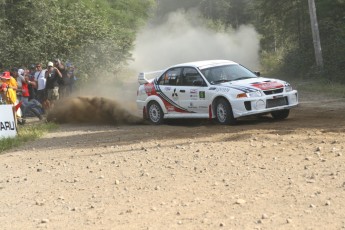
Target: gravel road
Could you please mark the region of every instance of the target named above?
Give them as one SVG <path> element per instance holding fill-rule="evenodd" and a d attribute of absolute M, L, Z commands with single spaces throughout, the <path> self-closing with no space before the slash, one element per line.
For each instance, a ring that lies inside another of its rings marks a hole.
<path fill-rule="evenodd" d="M 287 120 L 277 122 L 268 117 L 258 117 L 241 120 L 237 126 L 220 126 L 207 121 L 175 121 L 161 126 L 141 125 L 129 125 L 62 124 L 58 130 L 47 134 L 42 138 L 0 155 L 0 229 L 187 229 L 345 229 L 345 100 L 323 99 L 312 99 L 305 97 L 298 108 L 292 110 Z"/>

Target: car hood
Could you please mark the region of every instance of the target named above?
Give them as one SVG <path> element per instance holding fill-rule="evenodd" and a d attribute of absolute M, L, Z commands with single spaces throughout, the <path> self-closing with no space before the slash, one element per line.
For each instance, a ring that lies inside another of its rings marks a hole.
<path fill-rule="evenodd" d="M 264 90 L 268 90 L 282 88 L 287 84 L 285 81 L 280 80 L 276 79 L 259 77 L 260 78 L 253 78 L 228 82 L 218 84 L 219 86 L 223 86 L 238 89 L 242 91 L 246 91 L 251 92 L 249 91 Z"/>

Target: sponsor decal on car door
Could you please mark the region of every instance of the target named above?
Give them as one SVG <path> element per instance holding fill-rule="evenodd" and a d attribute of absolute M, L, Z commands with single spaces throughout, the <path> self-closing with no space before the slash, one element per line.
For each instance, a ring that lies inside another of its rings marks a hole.
<path fill-rule="evenodd" d="M 184 68 L 182 74 L 182 83 L 183 85 L 179 87 L 179 91 L 181 92 L 180 101 L 180 105 L 185 108 L 189 110 L 188 111 L 192 112 L 201 113 L 208 113 L 208 106 L 206 100 L 206 90 L 205 92 L 206 87 L 200 85 L 198 86 L 196 85 L 196 81 L 203 82 L 203 80 L 199 73 L 193 68 Z"/>
<path fill-rule="evenodd" d="M 159 79 L 159 80 L 155 82 L 155 84 L 158 90 L 157 91 L 159 96 L 163 102 L 169 114 L 170 113 L 179 113 L 188 112 L 187 109 L 181 107 L 180 104 L 180 100 L 181 94 L 179 91 L 179 87 L 177 84 L 181 70 L 181 68 L 174 68 L 169 70 Z"/>
<path fill-rule="evenodd" d="M 190 91 L 189 103 L 193 105 L 193 108 L 195 112 L 200 113 L 208 113 L 208 107 L 206 99 L 206 94 L 205 87 L 198 87 L 198 89 L 192 88 Z"/>
<path fill-rule="evenodd" d="M 193 97 L 198 94 L 193 92 L 196 90 L 196 91 L 198 90 L 190 86 L 179 86 L 179 94 L 180 92 L 179 102 L 180 106 L 186 109 L 191 112 L 197 112 L 197 97 Z"/>

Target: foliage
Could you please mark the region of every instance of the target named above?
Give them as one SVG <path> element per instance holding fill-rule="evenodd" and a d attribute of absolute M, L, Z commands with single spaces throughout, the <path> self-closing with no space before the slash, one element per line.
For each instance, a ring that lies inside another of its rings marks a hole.
<path fill-rule="evenodd" d="M 308 1 L 304 0 L 279 1 L 275 0 L 195 0 L 182 2 L 181 0 L 159 0 L 160 4 L 157 9 L 166 13 L 169 10 L 175 10 L 179 7 L 186 9 L 198 8 L 205 18 L 212 21 L 209 25 L 213 28 L 222 30 L 227 27 L 237 28 L 243 24 L 253 24 L 261 35 L 261 60 L 265 71 L 278 72 L 285 75 L 300 78 L 306 78 L 320 76 L 327 78 L 328 81 L 345 82 L 344 72 L 345 68 L 345 30 L 344 26 L 345 14 L 345 0 L 315 0 L 319 26 L 323 56 L 325 67 L 323 73 L 318 69 L 315 62 L 315 58 L 309 11 Z"/>
<path fill-rule="evenodd" d="M 69 1 L 49 0 L 21 0 L 15 1 L 3 0 L 0 5 L 3 10 L 0 16 L 0 28 L 3 32 L 0 36 L 0 44 L 2 48 L 0 52 L 0 62 L 4 67 L 27 65 L 37 62 L 46 63 L 55 58 L 71 61 L 87 74 L 106 67 L 111 71 L 115 71 L 129 58 L 137 30 L 149 16 L 148 11 L 153 4 L 153 0 L 86 0 L 82 1 L 74 0 Z"/>
<path fill-rule="evenodd" d="M 308 42 L 305 43 L 305 38 L 311 36 L 310 25 L 308 15 L 300 12 L 308 12 L 307 1 L 300 0 L 288 1 L 256 0 L 251 3 L 256 20 L 254 22 L 257 29 L 262 35 L 261 45 L 262 51 L 266 57 L 270 58 L 274 57 L 277 59 L 275 68 L 283 68 L 287 73 L 293 75 L 300 72 L 301 67 L 305 65 L 304 61 L 310 60 L 314 56 L 306 56 L 309 54 L 308 50 L 313 47 L 311 42 L 310 46 Z M 295 58 L 295 51 L 297 51 L 305 58 Z M 289 68 L 285 68 L 285 63 L 288 63 Z"/>
<path fill-rule="evenodd" d="M 319 16 L 318 16 L 320 29 L 320 33 L 325 64 L 327 77 L 331 80 L 345 83 L 345 78 L 344 74 L 345 68 L 345 30 L 344 26 L 345 20 L 345 0 L 340 0 L 334 1 L 328 0 L 326 1 L 317 1 L 318 5 L 317 4 Z"/>
<path fill-rule="evenodd" d="M 248 12 L 249 0 L 220 0 L 216 1 L 210 0 L 202 0 L 199 5 L 199 8 L 206 18 L 211 19 L 215 21 L 221 21 L 223 24 L 228 25 L 234 28 L 237 28 L 241 25 L 247 23 L 249 19 L 249 10 Z"/>
<path fill-rule="evenodd" d="M 162 18 L 170 12 L 175 11 L 180 9 L 189 10 L 193 10 L 198 9 L 206 19 L 215 21 L 215 22 L 224 24 L 222 26 L 237 28 L 241 25 L 247 23 L 249 18 L 250 13 L 248 10 L 249 8 L 247 7 L 250 0 L 187 0 L 159 0 L 156 15 L 157 13 L 158 20 Z"/>
<path fill-rule="evenodd" d="M 345 30 L 344 26 L 345 14 L 345 0 L 315 0 L 324 62 L 326 71 L 320 73 L 316 67 L 308 4 L 307 0 L 292 0 L 288 1 L 274 0 L 125 0 L 0 0 L 0 63 L 0 69 L 14 65 L 27 65 L 37 62 L 46 62 L 57 57 L 63 60 L 71 60 L 82 72 L 78 74 L 86 80 L 98 76 L 89 73 L 101 73 L 98 69 L 107 69 L 109 73 L 114 73 L 131 58 L 131 53 L 138 30 L 153 12 L 157 15 L 158 21 L 165 17 L 169 12 L 179 9 L 191 10 L 198 9 L 202 14 L 209 26 L 215 29 L 225 30 L 229 28 L 237 28 L 243 24 L 253 24 L 261 36 L 261 51 L 262 63 L 266 71 L 280 71 L 287 75 L 301 78 L 310 77 L 317 75 L 325 77 L 330 81 L 345 82 L 344 72 L 345 68 Z M 152 11 L 157 4 L 156 11 Z"/>
<path fill-rule="evenodd" d="M 308 6 L 308 1 L 302 0 L 285 1 L 267 0 L 252 0 L 251 3 L 254 18 L 253 22 L 258 30 L 262 35 L 261 45 L 263 57 L 263 63 L 272 63 L 272 58 L 276 58 L 276 65 L 264 66 L 268 69 L 282 72 L 290 76 L 303 77 L 321 76 L 330 81 L 336 81 L 345 82 L 343 73 L 345 64 L 345 42 L 344 40 L 345 30 L 343 26 L 345 17 L 345 1 L 341 0 L 336 1 L 332 0 L 315 0 L 322 47 L 325 71 L 321 72 L 316 68 L 312 34 Z"/>

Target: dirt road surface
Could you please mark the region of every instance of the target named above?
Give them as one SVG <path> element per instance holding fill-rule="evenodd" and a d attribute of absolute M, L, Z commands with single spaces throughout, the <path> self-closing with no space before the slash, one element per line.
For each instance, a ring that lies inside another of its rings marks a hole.
<path fill-rule="evenodd" d="M 269 117 L 242 119 L 237 126 L 220 126 L 207 121 L 180 121 L 160 126 L 140 125 L 123 125 L 119 126 L 101 125 L 62 124 L 59 129 L 23 146 L 0 155 L 0 229 L 197 229 L 345 229 L 345 100 L 301 97 L 301 106 L 292 110 L 288 120 L 276 122 Z"/>

